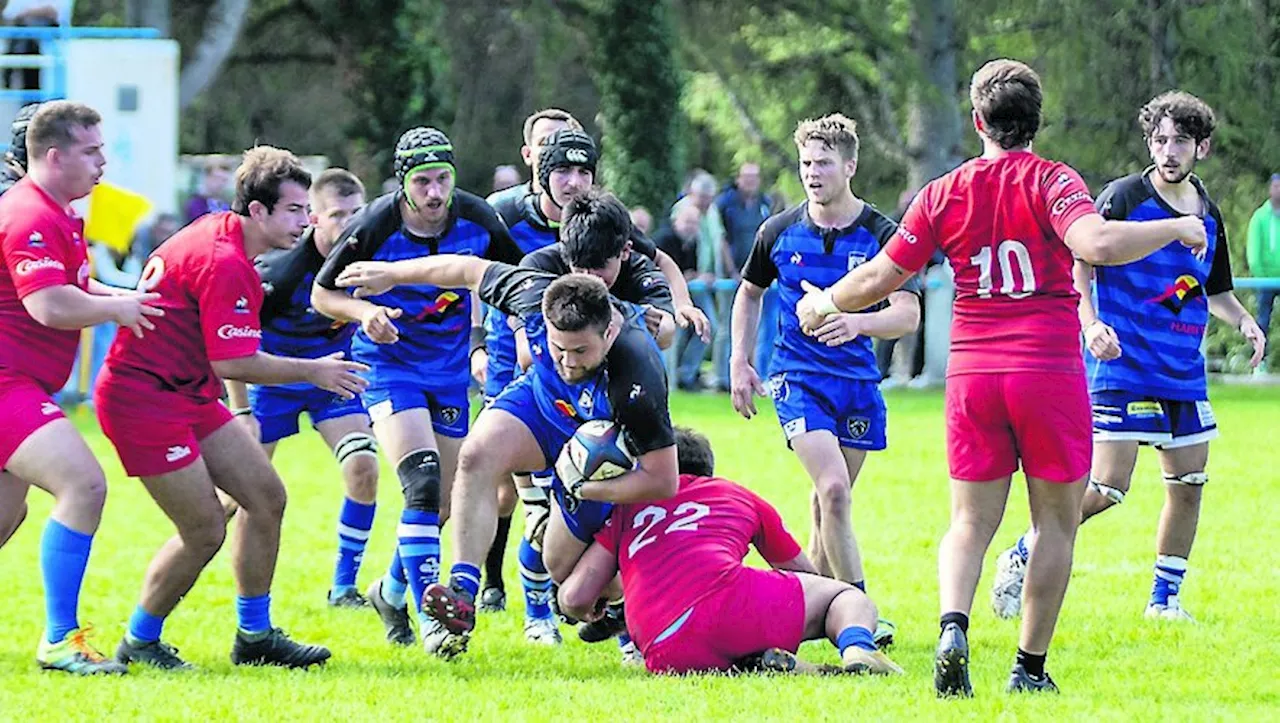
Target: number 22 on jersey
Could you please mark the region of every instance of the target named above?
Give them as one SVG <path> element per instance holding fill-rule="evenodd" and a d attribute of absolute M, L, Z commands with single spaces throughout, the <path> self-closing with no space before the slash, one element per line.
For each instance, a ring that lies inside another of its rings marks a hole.
<path fill-rule="evenodd" d="M 678 505 L 668 521 L 668 511 L 663 507 L 652 505 L 646 507 L 636 514 L 633 520 L 633 527 L 639 531 L 628 547 L 627 551 L 628 557 L 634 557 L 637 552 L 655 541 L 659 536 L 680 532 L 697 531 L 698 521 L 707 516 L 711 510 L 707 505 L 690 501 Z M 666 521 L 665 527 L 658 528 Z"/>
<path fill-rule="evenodd" d="M 1036 291 L 1036 278 L 1030 254 L 1024 244 L 1015 240 L 1003 240 L 995 250 L 994 255 L 998 265 L 1000 287 L 996 293 L 1016 299 L 1028 297 Z M 993 251 L 991 247 L 985 247 L 969 259 L 972 264 L 978 267 L 979 275 L 977 293 L 980 298 L 991 298 L 994 289 L 993 274 L 996 270 L 993 263 Z M 1018 289 L 1018 280 L 1022 283 Z"/>

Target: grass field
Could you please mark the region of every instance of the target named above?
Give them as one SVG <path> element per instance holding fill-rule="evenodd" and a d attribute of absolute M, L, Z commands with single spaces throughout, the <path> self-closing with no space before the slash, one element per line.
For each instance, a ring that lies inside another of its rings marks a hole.
<path fill-rule="evenodd" d="M 0 575 L 9 601 L 0 617 L 0 721 L 105 718 L 281 720 L 452 719 L 787 719 L 1038 719 L 1149 720 L 1274 719 L 1280 709 L 1280 609 L 1274 571 L 1280 568 L 1280 537 L 1275 520 L 1280 390 L 1218 387 L 1212 392 L 1223 437 L 1214 443 L 1200 532 L 1183 598 L 1198 625 L 1175 625 L 1143 620 L 1161 492 L 1153 454 L 1143 453 L 1133 491 L 1122 506 L 1084 527 L 1077 550 L 1075 575 L 1048 664 L 1065 693 L 1060 696 L 1010 698 L 1001 692 L 1016 644 L 1016 624 L 995 619 L 985 605 L 995 554 L 990 555 L 971 629 L 975 700 L 940 702 L 932 697 L 931 658 L 936 635 L 936 545 L 946 527 L 948 506 L 940 394 L 903 392 L 890 394 L 890 450 L 870 459 L 855 490 L 854 515 L 873 597 L 900 631 L 892 655 L 908 672 L 898 679 L 658 678 L 620 667 L 615 645 L 586 646 L 572 638 L 562 649 L 534 648 L 523 643 L 513 535 L 506 582 L 515 609 L 483 619 L 468 656 L 452 664 L 426 658 L 419 649 L 391 650 L 373 612 L 332 611 L 323 604 L 331 570 L 340 487 L 332 459 L 313 433 L 285 443 L 276 457 L 291 494 L 274 593 L 273 619 L 300 640 L 329 644 L 335 656 L 325 669 L 311 672 L 233 668 L 227 659 L 234 631 L 234 590 L 227 555 L 220 554 L 166 625 L 165 637 L 201 670 L 177 676 L 137 669 L 124 679 L 77 679 L 38 670 L 33 655 L 44 620 L 37 550 L 50 498 L 32 491 L 29 520 L 0 554 Z M 113 651 L 136 600 L 145 564 L 172 530 L 137 482 L 126 478 L 89 413 L 77 418 L 107 471 L 111 489 L 85 586 L 81 619 L 96 623 L 100 647 Z M 780 508 L 797 538 L 807 540 L 808 483 L 770 413 L 749 423 L 731 414 L 727 398 L 680 395 L 672 402 L 675 421 L 704 430 L 716 446 L 719 473 L 756 489 Z M 362 587 L 387 566 L 400 494 L 385 464 L 381 508 L 360 580 Z M 996 547 L 1010 545 L 1027 522 L 1025 490 L 1016 487 Z M 808 643 L 801 655 L 834 663 L 836 655 L 826 643 Z"/>

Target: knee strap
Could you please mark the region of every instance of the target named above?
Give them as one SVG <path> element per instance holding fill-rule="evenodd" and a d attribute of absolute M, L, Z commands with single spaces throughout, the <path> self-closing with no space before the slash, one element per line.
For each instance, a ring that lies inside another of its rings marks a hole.
<path fill-rule="evenodd" d="M 1198 472 L 1192 472 L 1181 475 L 1175 475 L 1165 474 L 1163 478 L 1166 484 L 1172 484 L 1192 486 L 1202 486 L 1207 483 L 1209 478 L 1206 472 L 1200 471 Z"/>
<path fill-rule="evenodd" d="M 1091 478 L 1088 483 L 1089 488 L 1108 499 L 1113 505 L 1117 505 L 1123 502 L 1126 494 L 1124 490 L 1101 483 Z"/>
<path fill-rule="evenodd" d="M 359 455 L 377 456 L 377 443 L 373 436 L 364 432 L 353 432 L 342 437 L 334 447 L 334 455 L 341 466 L 347 459 Z"/>
<path fill-rule="evenodd" d="M 401 483 L 406 509 L 438 512 L 440 503 L 441 469 L 439 455 L 436 450 L 418 450 L 407 455 L 397 464 L 397 474 Z"/>

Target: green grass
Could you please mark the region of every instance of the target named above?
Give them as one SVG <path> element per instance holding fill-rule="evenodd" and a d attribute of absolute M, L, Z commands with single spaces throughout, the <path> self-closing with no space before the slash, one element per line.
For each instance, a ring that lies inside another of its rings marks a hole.
<path fill-rule="evenodd" d="M 1274 571 L 1280 568 L 1280 534 L 1273 523 L 1278 473 L 1274 443 L 1280 423 L 1280 391 L 1221 387 L 1212 392 L 1224 437 L 1214 443 L 1205 505 L 1184 599 L 1199 625 L 1172 625 L 1143 620 L 1161 491 L 1153 454 L 1144 452 L 1126 504 L 1087 525 L 1080 535 L 1074 577 L 1049 661 L 1063 696 L 1010 698 L 1001 692 L 1016 644 L 1016 624 L 995 619 L 985 605 L 995 553 L 989 557 L 972 624 L 974 701 L 938 702 L 931 687 L 931 655 L 936 633 L 936 545 L 947 525 L 948 505 L 940 395 L 902 392 L 890 395 L 890 450 L 871 457 L 855 490 L 855 524 L 866 561 L 871 595 L 900 630 L 892 655 L 908 672 L 899 679 L 655 678 L 619 666 L 614 645 L 585 646 L 574 638 L 561 649 L 532 648 L 522 642 L 520 608 L 483 619 L 469 655 L 451 664 L 429 659 L 418 650 L 389 650 L 373 613 L 329 610 L 323 602 L 333 560 L 340 484 L 330 455 L 314 433 L 284 443 L 277 458 L 290 492 L 272 618 L 301 640 L 328 644 L 335 656 L 326 669 L 305 673 L 232 667 L 227 658 L 234 630 L 234 589 L 226 553 L 219 555 L 167 624 L 165 634 L 201 671 L 173 676 L 136 668 L 127 678 L 82 680 L 39 671 L 32 656 L 44 621 L 37 549 L 50 498 L 32 491 L 30 519 L 0 554 L 0 575 L 7 599 L 0 625 L 0 720 L 118 718 L 278 720 L 407 719 L 771 719 L 804 720 L 852 718 L 1194 720 L 1272 717 L 1280 703 L 1280 617 Z M 100 646 L 112 650 L 135 603 L 146 563 L 172 529 L 136 481 L 124 477 L 114 454 L 86 412 L 77 418 L 107 471 L 111 489 L 85 586 L 81 619 L 96 622 Z M 705 430 L 717 448 L 720 473 L 754 488 L 778 506 L 798 539 L 806 540 L 809 484 L 770 413 L 749 423 L 731 414 L 727 398 L 679 396 L 673 402 L 675 421 Z M 400 493 L 385 465 L 382 503 L 361 579 L 362 586 L 386 568 Z M 1016 486 L 996 547 L 1009 545 L 1027 523 L 1025 490 Z M 836 655 L 826 643 L 808 643 L 801 651 L 808 658 L 834 662 Z M 506 587 L 517 592 L 513 538 Z"/>

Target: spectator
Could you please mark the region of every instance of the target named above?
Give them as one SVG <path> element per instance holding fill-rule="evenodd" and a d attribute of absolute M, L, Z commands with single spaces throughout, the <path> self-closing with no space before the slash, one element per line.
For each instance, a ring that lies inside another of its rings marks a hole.
<path fill-rule="evenodd" d="M 189 224 L 205 214 L 230 210 L 230 204 L 224 199 L 230 184 L 232 169 L 225 163 L 218 160 L 206 166 L 201 182 L 199 191 L 190 198 L 185 207 L 185 221 Z"/>
<path fill-rule="evenodd" d="M 1270 178 L 1270 199 L 1255 211 L 1248 226 L 1247 239 L 1247 264 L 1252 277 L 1280 278 L 1280 173 L 1275 173 Z M 1257 322 L 1270 339 L 1269 327 L 1274 303 L 1277 296 L 1277 289 L 1258 289 L 1257 294 L 1258 303 Z"/>
<path fill-rule="evenodd" d="M 72 0 L 8 0 L 1 16 L 7 25 L 22 27 L 50 27 L 71 25 Z M 40 70 L 37 66 L 5 70 L 5 86 L 14 89 L 36 90 L 40 88 Z M 38 55 L 42 52 L 40 41 L 27 38 L 20 38 L 9 41 L 7 55 Z"/>
<path fill-rule="evenodd" d="M 726 268 L 727 257 L 722 252 L 725 247 L 725 229 L 718 210 L 715 206 L 715 198 L 718 190 L 715 178 L 705 170 L 697 170 L 691 175 L 687 195 L 676 203 L 671 212 L 672 221 L 682 208 L 689 205 L 696 207 L 701 217 L 699 228 L 698 257 L 697 271 L 716 280 L 734 277 L 734 273 Z M 715 384 L 722 391 L 729 391 L 729 336 L 728 315 L 735 291 L 730 288 L 714 293 L 717 315 L 716 333 L 713 340 L 713 366 L 716 376 Z"/>
<path fill-rule="evenodd" d="M 712 322 L 712 335 L 715 336 L 715 321 L 714 304 L 709 285 L 715 279 L 711 274 L 700 272 L 698 264 L 699 231 L 702 214 L 695 204 L 685 204 L 678 207 L 671 222 L 656 233 L 653 239 L 656 245 L 670 256 L 683 272 L 686 280 L 691 283 L 690 293 L 694 302 Z M 700 371 L 702 362 L 706 359 L 707 344 L 690 329 L 682 329 L 671 354 L 676 366 L 675 373 L 677 388 L 688 391 L 696 391 L 702 388 Z M 702 288 L 691 284 L 696 280 L 702 281 Z"/>
<path fill-rule="evenodd" d="M 772 200 L 761 193 L 761 176 L 759 164 L 745 161 L 740 167 L 735 182 L 720 194 L 715 204 L 725 227 L 725 247 L 722 251 L 734 279 L 738 279 L 753 246 L 757 230 L 773 212 Z M 757 369 L 765 370 L 776 337 L 778 318 L 777 287 L 772 284 L 765 292 L 762 303 L 756 350 Z M 732 302 L 730 302 L 724 328 L 731 329 Z"/>
<path fill-rule="evenodd" d="M 522 182 L 519 171 L 512 165 L 498 165 L 494 170 L 492 191 L 496 193 L 518 185 Z"/>
<path fill-rule="evenodd" d="M 642 206 L 638 206 L 629 210 L 632 221 L 634 227 L 644 235 L 648 236 L 653 233 L 653 219 L 652 215 L 648 209 Z"/>

